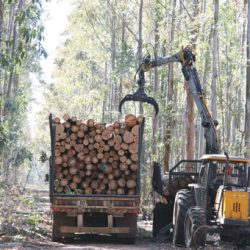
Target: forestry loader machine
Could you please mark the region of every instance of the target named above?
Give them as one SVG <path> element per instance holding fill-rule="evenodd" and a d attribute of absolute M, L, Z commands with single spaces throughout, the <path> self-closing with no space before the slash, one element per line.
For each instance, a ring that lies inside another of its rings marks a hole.
<path fill-rule="evenodd" d="M 172 167 L 167 175 L 162 178 L 159 163 L 154 163 L 153 170 L 153 186 L 154 190 L 166 199 L 166 203 L 157 203 L 154 209 L 153 236 L 158 236 L 172 230 L 173 234 L 173 243 L 177 245 L 185 245 L 192 248 L 205 246 L 206 240 L 206 234 L 215 232 L 220 233 L 221 240 L 229 240 L 233 239 L 239 242 L 246 236 L 250 234 L 250 189 L 249 185 L 250 179 L 250 171 L 249 166 L 250 160 L 244 158 L 233 156 L 228 156 L 228 153 L 221 154 L 216 132 L 216 127 L 219 123 L 213 120 L 206 104 L 203 90 L 194 64 L 195 60 L 195 55 L 190 46 L 180 48 L 180 52 L 168 57 L 161 57 L 153 59 L 148 55 L 144 58 L 139 68 L 139 91 L 133 95 L 128 95 L 123 98 L 119 106 L 120 111 L 123 104 L 127 101 L 138 101 L 150 103 L 154 106 L 157 115 L 159 108 L 156 102 L 153 98 L 147 96 L 144 91 L 144 73 L 155 67 L 175 62 L 181 63 L 183 75 L 190 89 L 198 109 L 204 129 L 204 135 L 206 143 L 205 154 L 198 160 L 182 160 Z"/>

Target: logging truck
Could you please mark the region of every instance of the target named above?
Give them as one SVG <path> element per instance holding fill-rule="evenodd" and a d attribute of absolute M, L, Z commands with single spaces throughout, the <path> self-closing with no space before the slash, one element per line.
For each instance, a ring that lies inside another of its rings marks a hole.
<path fill-rule="evenodd" d="M 137 117 L 133 115 L 126 115 L 124 122 L 114 122 L 111 124 L 97 123 L 92 118 L 85 121 L 78 120 L 75 116 L 64 115 L 62 119 L 54 117 L 50 114 L 49 118 L 51 142 L 50 173 L 50 197 L 53 223 L 52 228 L 52 240 L 58 242 L 64 240 L 72 240 L 76 236 L 82 234 L 108 234 L 120 238 L 125 238 L 127 242 L 133 243 L 136 237 L 137 225 L 137 216 L 139 212 L 140 196 L 140 150 L 142 142 L 143 127 L 144 121 L 143 117 Z"/>

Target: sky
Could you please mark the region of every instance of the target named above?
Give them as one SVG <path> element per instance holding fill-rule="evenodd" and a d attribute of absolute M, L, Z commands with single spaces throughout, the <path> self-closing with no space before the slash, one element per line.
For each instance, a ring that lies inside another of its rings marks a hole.
<path fill-rule="evenodd" d="M 44 0 L 43 3 L 44 10 L 43 20 L 45 31 L 44 36 L 45 38 L 42 44 L 49 56 L 45 59 L 41 59 L 41 63 L 42 73 L 41 79 L 47 83 L 51 83 L 53 81 L 52 76 L 54 64 L 54 60 L 56 55 L 57 48 L 61 45 L 64 40 L 62 34 L 66 28 L 69 15 L 73 8 L 72 0 L 52 0 L 48 2 Z M 31 74 L 32 86 L 31 90 L 32 92 L 32 102 L 29 108 L 29 121 L 32 137 L 36 132 L 36 125 L 35 121 L 36 113 L 40 111 L 42 102 L 43 94 L 42 88 L 39 82 L 38 76 L 35 74 Z"/>
<path fill-rule="evenodd" d="M 48 81 L 52 81 L 53 63 L 56 55 L 56 51 L 57 47 L 61 45 L 63 41 L 63 37 L 61 35 L 66 28 L 67 24 L 68 17 L 73 7 L 71 0 L 52 0 L 48 2 L 44 0 L 45 16 L 44 14 L 45 35 L 45 39 L 43 45 L 48 54 L 47 59 L 42 60 L 41 63 L 42 69 L 44 73 L 44 80 Z"/>

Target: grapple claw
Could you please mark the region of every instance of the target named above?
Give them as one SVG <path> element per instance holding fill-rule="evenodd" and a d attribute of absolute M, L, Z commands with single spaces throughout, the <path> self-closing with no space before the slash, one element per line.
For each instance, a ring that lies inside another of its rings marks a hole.
<path fill-rule="evenodd" d="M 158 104 L 153 97 L 149 97 L 144 91 L 144 90 L 139 88 L 134 94 L 129 94 L 127 95 L 120 101 L 119 106 L 119 112 L 121 112 L 122 106 L 126 101 L 136 101 L 143 102 L 151 104 L 154 108 L 155 112 L 155 116 L 157 116 L 159 112 L 159 108 Z"/>

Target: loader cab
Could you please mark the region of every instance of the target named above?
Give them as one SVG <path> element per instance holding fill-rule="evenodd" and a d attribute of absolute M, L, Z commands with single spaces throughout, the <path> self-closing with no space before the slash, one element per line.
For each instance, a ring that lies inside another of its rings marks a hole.
<path fill-rule="evenodd" d="M 250 190 L 249 185 L 250 175 L 249 166 L 250 160 L 248 159 L 232 156 L 227 159 L 224 155 L 205 155 L 200 158 L 204 161 L 204 164 L 216 164 L 216 176 L 213 181 L 214 200 L 213 205 L 215 213 L 216 223 L 223 227 L 223 231 L 222 235 L 232 235 L 227 232 L 230 227 L 231 231 L 233 226 L 247 226 L 249 231 L 249 210 L 250 212 L 249 203 L 249 194 Z M 237 228 L 234 229 L 237 231 Z"/>
<path fill-rule="evenodd" d="M 206 154 L 201 157 L 201 159 L 203 162 L 204 166 L 211 165 L 215 167 L 212 169 L 213 173 L 210 179 L 211 179 L 209 186 L 218 186 L 222 185 L 228 189 L 232 189 L 232 187 L 238 187 L 247 190 L 249 183 L 249 177 L 250 173 L 248 169 L 248 166 L 250 162 L 249 159 L 233 156 L 231 156 L 227 159 L 225 155 L 219 154 Z"/>

